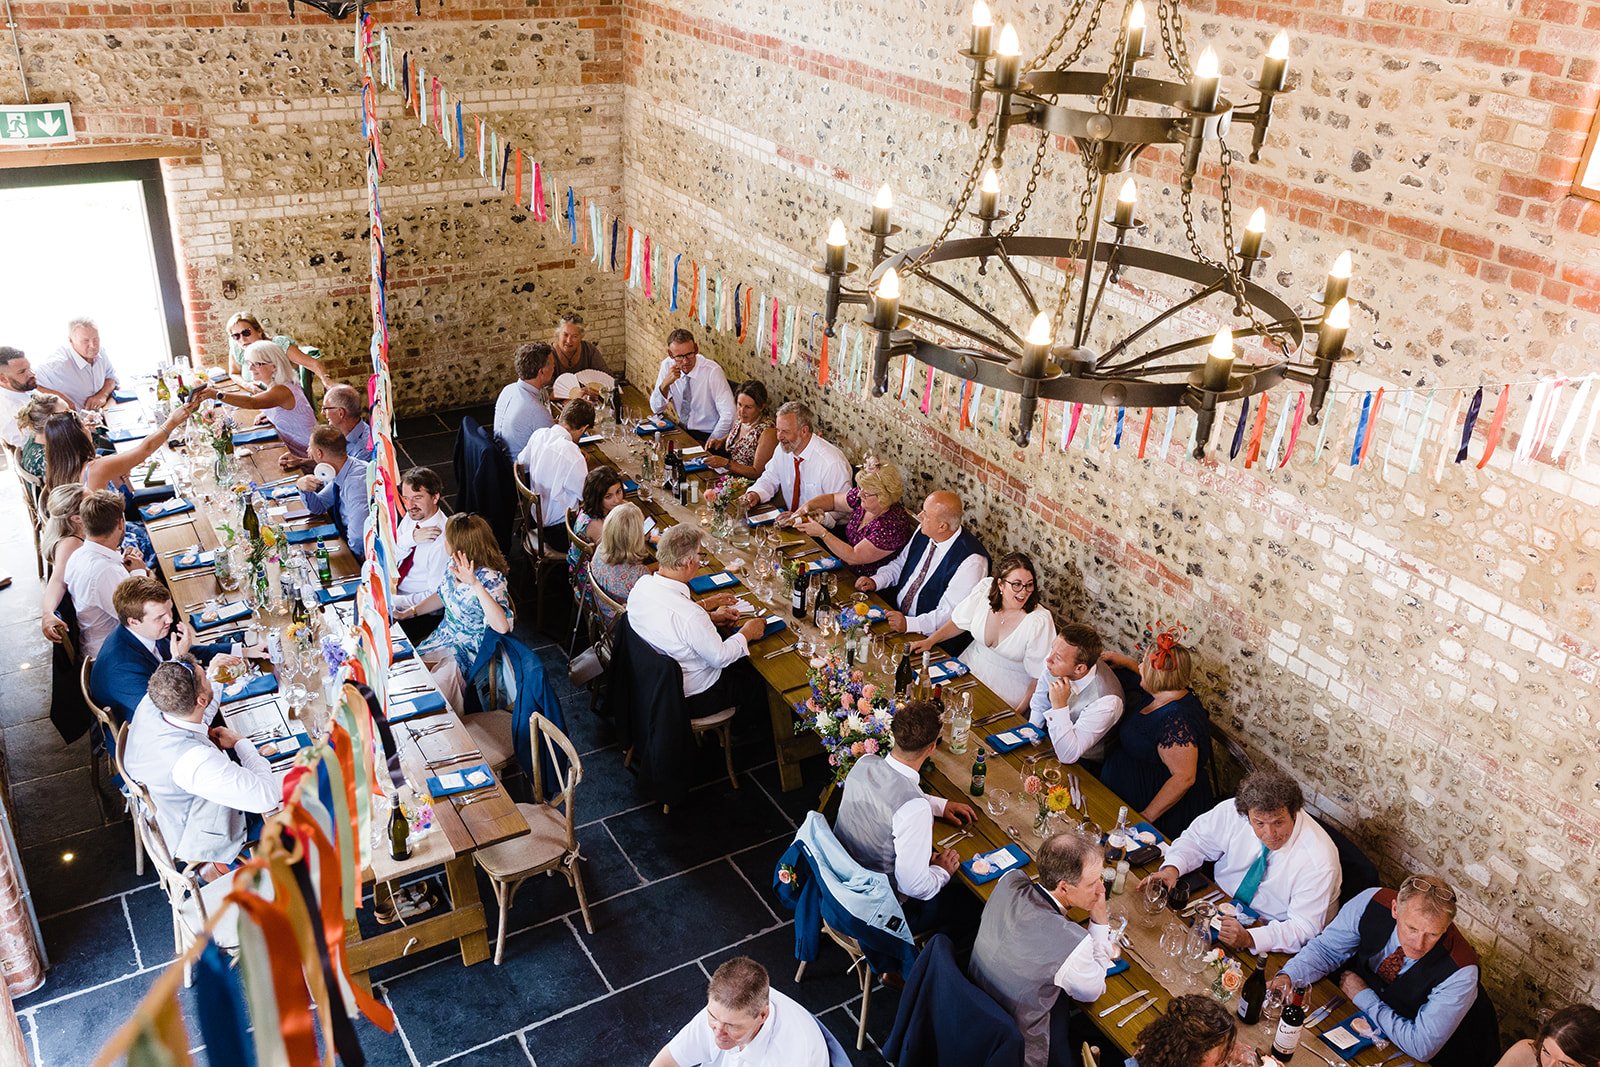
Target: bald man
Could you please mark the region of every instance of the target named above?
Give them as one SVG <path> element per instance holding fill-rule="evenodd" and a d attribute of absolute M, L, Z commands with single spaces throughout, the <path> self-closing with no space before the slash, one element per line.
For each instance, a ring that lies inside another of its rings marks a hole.
<path fill-rule="evenodd" d="M 374 451 L 370 425 L 362 416 L 362 405 L 360 395 L 351 385 L 340 383 L 329 387 L 322 400 L 321 413 L 326 423 L 345 435 L 347 456 L 366 462 L 370 461 Z M 286 471 L 297 470 L 309 472 L 315 469 L 315 462 L 308 459 L 298 459 L 286 451 L 279 459 L 280 468 Z"/>
<path fill-rule="evenodd" d="M 856 588 L 863 590 L 881 589 L 896 608 L 889 612 L 888 622 L 896 631 L 932 634 L 951 618 L 954 609 L 988 573 L 989 556 L 975 535 L 963 527 L 963 503 L 955 492 L 937 491 L 927 496 L 918 515 L 918 531 L 904 549 L 870 576 L 857 579 Z M 943 643 L 951 653 L 959 653 L 972 640 L 969 634 L 964 633 Z"/>

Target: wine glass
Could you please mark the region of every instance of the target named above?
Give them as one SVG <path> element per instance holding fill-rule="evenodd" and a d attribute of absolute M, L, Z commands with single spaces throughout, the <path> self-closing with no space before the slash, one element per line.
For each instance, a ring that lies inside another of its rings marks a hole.
<path fill-rule="evenodd" d="M 1012 798 L 1011 794 L 1005 789 L 986 790 L 986 801 L 985 806 L 990 816 L 997 819 L 1006 814 L 1009 810 Z"/>
<path fill-rule="evenodd" d="M 1169 982 L 1177 978 L 1182 959 L 1187 947 L 1188 932 L 1182 924 L 1177 922 L 1169 922 L 1162 932 L 1157 946 L 1162 956 L 1162 967 L 1163 977 Z"/>
<path fill-rule="evenodd" d="M 1158 916 L 1164 911 L 1169 897 L 1170 889 L 1166 882 L 1160 879 L 1152 877 L 1145 881 L 1140 890 L 1140 903 L 1143 913 L 1152 919 Z"/>

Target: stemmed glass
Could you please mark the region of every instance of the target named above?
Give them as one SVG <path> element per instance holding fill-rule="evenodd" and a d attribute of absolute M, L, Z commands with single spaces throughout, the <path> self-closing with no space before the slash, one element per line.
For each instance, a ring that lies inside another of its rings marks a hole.
<path fill-rule="evenodd" d="M 1170 982 L 1177 978 L 1187 948 L 1188 931 L 1180 922 L 1169 922 L 1162 931 L 1157 945 L 1162 956 L 1162 968 L 1163 978 Z"/>

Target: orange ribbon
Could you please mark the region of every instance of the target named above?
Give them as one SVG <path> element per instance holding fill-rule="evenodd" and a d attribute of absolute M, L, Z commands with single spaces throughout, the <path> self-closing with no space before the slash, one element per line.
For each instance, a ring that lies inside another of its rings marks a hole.
<path fill-rule="evenodd" d="M 1146 446 L 1153 416 L 1153 408 L 1147 408 L 1145 417 L 1143 421 L 1137 453 L 1137 458 L 1141 459 L 1145 459 Z"/>
<path fill-rule="evenodd" d="M 1507 384 L 1503 389 L 1496 406 L 1486 440 L 1485 450 L 1477 466 L 1478 470 L 1484 468 L 1489 461 L 1501 437 L 1503 426 L 1507 413 L 1508 403 L 1511 386 Z"/>
<path fill-rule="evenodd" d="M 692 263 L 693 277 L 691 292 L 690 305 L 688 311 L 688 316 L 692 319 L 696 316 L 699 288 L 700 271 L 697 263 Z"/>
<path fill-rule="evenodd" d="M 958 428 L 962 430 L 970 428 L 972 424 L 970 416 L 970 403 L 974 385 L 969 381 L 964 384 L 962 395 L 962 400 L 958 422 Z"/>
<path fill-rule="evenodd" d="M 627 229 L 625 251 L 624 282 L 629 282 L 631 278 L 633 259 L 634 235 L 634 228 L 630 225 Z"/>
<path fill-rule="evenodd" d="M 1045 454 L 1047 448 L 1051 400 L 1045 399 L 1043 409 L 1042 427 L 1039 434 L 1041 455 Z"/>
<path fill-rule="evenodd" d="M 821 343 L 819 361 L 819 386 L 824 387 L 828 385 L 830 370 L 829 364 L 830 348 L 830 338 L 824 331 Z"/>
<path fill-rule="evenodd" d="M 1380 387 L 1375 395 L 1368 421 L 1368 431 L 1363 443 L 1357 463 L 1363 462 L 1377 434 L 1378 424 L 1378 418 L 1384 394 L 1384 388 Z"/>
<path fill-rule="evenodd" d="M 313 1032 L 311 1005 L 306 980 L 301 967 L 301 953 L 284 906 L 264 900 L 249 890 L 234 890 L 227 899 L 237 905 L 260 929 L 267 946 L 272 982 L 279 1011 L 278 1025 L 289 1063 L 308 1064 L 317 1062 L 316 1041 Z M 256 1025 L 271 1025 L 269 1020 L 255 1020 Z"/>
<path fill-rule="evenodd" d="M 514 194 L 515 202 L 520 205 L 522 201 L 522 153 L 520 147 L 515 150 L 514 163 Z"/>
<path fill-rule="evenodd" d="M 1262 393 L 1260 399 L 1255 422 L 1252 429 L 1246 452 L 1245 468 L 1249 469 L 1259 456 L 1260 448 L 1268 407 L 1268 394 Z"/>

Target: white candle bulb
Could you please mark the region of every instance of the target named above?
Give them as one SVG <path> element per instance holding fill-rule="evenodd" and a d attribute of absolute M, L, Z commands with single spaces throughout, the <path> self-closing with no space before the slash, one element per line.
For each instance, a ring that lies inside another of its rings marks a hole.
<path fill-rule="evenodd" d="M 1051 344 L 1052 336 L 1050 317 L 1048 313 L 1041 312 L 1034 319 L 1028 332 L 1026 339 L 1027 344 L 1034 346 L 1047 346 Z"/>
<path fill-rule="evenodd" d="M 1001 32 L 997 51 L 1000 56 L 1016 57 L 1021 55 L 1020 43 L 1015 27 L 1008 23 L 1003 28 Z"/>

